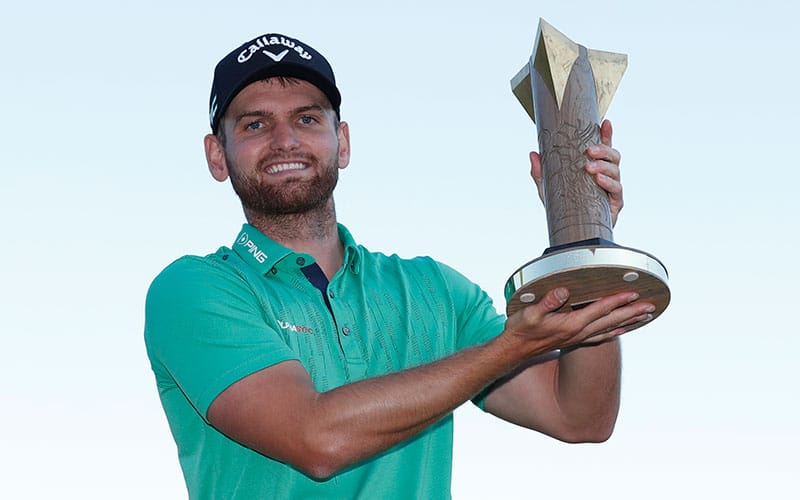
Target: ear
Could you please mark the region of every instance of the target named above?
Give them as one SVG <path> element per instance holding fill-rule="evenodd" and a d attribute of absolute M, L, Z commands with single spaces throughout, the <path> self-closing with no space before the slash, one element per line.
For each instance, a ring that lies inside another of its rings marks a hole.
<path fill-rule="evenodd" d="M 347 122 L 340 122 L 337 132 L 339 147 L 339 168 L 344 169 L 349 164 L 350 156 L 350 145 L 349 126 Z"/>
<path fill-rule="evenodd" d="M 209 171 L 214 179 L 220 182 L 224 181 L 228 178 L 229 174 L 228 168 L 224 152 L 224 148 L 218 137 L 213 134 L 209 134 L 204 137 L 204 144 L 206 157 Z"/>

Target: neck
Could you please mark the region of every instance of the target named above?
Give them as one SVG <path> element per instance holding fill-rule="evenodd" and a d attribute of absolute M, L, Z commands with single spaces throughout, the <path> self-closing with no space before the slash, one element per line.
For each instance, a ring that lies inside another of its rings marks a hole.
<path fill-rule="evenodd" d="M 297 252 L 306 253 L 313 256 L 325 274 L 330 280 L 342 265 L 344 257 L 344 249 L 339 237 L 334 203 L 331 197 L 326 203 L 319 207 L 302 213 L 284 214 L 271 214 L 257 213 L 245 208 L 245 214 L 248 222 L 278 243 Z"/>

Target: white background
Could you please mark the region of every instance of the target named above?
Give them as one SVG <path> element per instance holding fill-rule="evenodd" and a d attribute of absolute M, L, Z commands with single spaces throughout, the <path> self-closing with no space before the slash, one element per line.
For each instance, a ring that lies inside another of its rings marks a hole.
<path fill-rule="evenodd" d="M 537 148 L 535 128 L 509 90 L 509 81 L 530 55 L 539 16 L 589 48 L 628 53 L 630 64 L 607 114 L 615 126 L 614 145 L 621 150 L 626 205 L 615 231 L 616 242 L 653 253 L 668 266 L 673 300 L 665 314 L 653 324 L 624 337 L 623 404 L 614 437 L 602 445 L 566 445 L 498 421 L 468 405 L 457 411 L 453 494 L 456 499 L 597 498 L 798 498 L 799 437 L 797 300 L 798 198 L 797 9 L 788 1 L 560 2 L 556 1 L 256 2 L 44 2 L 5 6 L 0 17 L 0 224 L 2 239 L 0 281 L 0 466 L 4 498 L 170 499 L 186 497 L 176 455 L 142 343 L 143 303 L 148 283 L 168 262 L 185 253 L 206 254 L 232 242 L 244 217 L 232 190 L 207 175 L 202 148 L 213 65 L 233 47 L 264 32 L 293 35 L 322 51 L 333 64 L 343 96 L 342 115 L 351 125 L 353 157 L 336 194 L 339 219 L 370 249 L 408 256 L 427 254 L 453 266 L 483 286 L 503 309 L 502 287 L 511 272 L 547 247 L 545 217 L 528 174 L 527 151 Z"/>

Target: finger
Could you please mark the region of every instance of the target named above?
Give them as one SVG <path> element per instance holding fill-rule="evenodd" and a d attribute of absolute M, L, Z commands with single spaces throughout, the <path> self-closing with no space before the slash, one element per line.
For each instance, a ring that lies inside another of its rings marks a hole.
<path fill-rule="evenodd" d="M 619 212 L 622 208 L 624 204 L 623 195 L 623 187 L 618 176 L 616 178 L 600 173 L 595 175 L 595 182 L 604 190 L 608 193 L 609 198 L 609 202 L 612 208 Z"/>
<path fill-rule="evenodd" d="M 618 181 L 607 175 L 600 173 L 594 175 L 595 182 L 604 190 L 608 193 L 610 198 L 621 201 L 622 199 L 622 184 Z"/>
<path fill-rule="evenodd" d="M 628 321 L 620 325 L 620 327 L 625 327 L 633 325 L 650 321 L 653 319 L 653 314 L 648 312 L 634 317 Z"/>
<path fill-rule="evenodd" d="M 651 321 L 653 317 L 651 313 L 645 313 L 633 317 L 616 326 L 614 330 L 597 334 L 590 336 L 587 342 L 599 342 L 604 341 L 614 336 L 619 335 L 628 331 L 630 326 Z"/>
<path fill-rule="evenodd" d="M 588 147 L 586 153 L 590 160 L 605 161 L 619 166 L 621 159 L 621 153 L 617 150 L 607 145 L 600 143 Z"/>
<path fill-rule="evenodd" d="M 616 223 L 617 216 L 624 206 L 623 193 L 623 188 L 620 179 L 620 170 L 618 165 L 605 161 L 589 161 L 584 169 L 594 178 L 597 185 L 608 193 L 612 220 L 612 224 Z"/>
<path fill-rule="evenodd" d="M 516 319 L 515 324 L 520 321 L 519 325 L 525 328 L 525 325 L 534 325 L 541 324 L 544 319 L 550 314 L 562 307 L 569 297 L 569 290 L 563 287 L 559 287 L 548 292 L 544 295 L 540 301 L 535 304 L 526 307 L 519 312 L 519 317 Z"/>
<path fill-rule="evenodd" d="M 607 314 L 596 319 L 588 324 L 585 330 L 587 336 L 592 338 L 601 332 L 621 329 L 626 332 L 626 327 L 644 321 L 648 321 L 655 308 L 652 304 L 645 302 L 637 302 L 612 310 Z"/>
<path fill-rule="evenodd" d="M 536 185 L 539 195 L 542 200 L 544 199 L 543 194 L 542 168 L 541 157 L 539 153 L 535 152 L 531 152 L 529 156 L 531 165 L 531 169 L 530 173 Z"/>
<path fill-rule="evenodd" d="M 618 325 L 636 315 L 640 314 L 644 314 L 644 310 L 634 313 L 624 311 L 628 308 L 633 307 L 632 304 L 639 299 L 639 294 L 635 292 L 623 292 L 600 299 L 581 309 L 575 312 L 582 317 L 583 324 L 590 328 L 599 321 L 603 321 L 607 323 L 604 328 L 591 328 L 593 334 L 610 327 Z"/>
<path fill-rule="evenodd" d="M 553 312 L 560 308 L 566 302 L 569 297 L 569 289 L 562 287 L 560 287 L 547 292 L 538 304 L 540 307 L 543 313 Z"/>
<path fill-rule="evenodd" d="M 555 313 L 547 318 L 563 321 L 559 329 L 563 334 L 553 337 L 562 347 L 584 343 L 591 344 L 599 343 L 621 334 L 626 331 L 623 325 L 628 324 L 632 317 L 642 316 L 641 310 L 646 308 L 647 304 L 639 303 L 633 304 L 638 298 L 638 294 L 630 292 L 615 295 L 601 299 L 586 307 L 573 312 Z"/>
<path fill-rule="evenodd" d="M 585 170 L 589 173 L 593 175 L 601 174 L 612 179 L 612 180 L 619 181 L 621 180 L 621 172 L 618 164 L 612 162 L 600 160 L 590 161 L 586 162 Z"/>
<path fill-rule="evenodd" d="M 529 155 L 531 166 L 531 176 L 537 183 L 541 182 L 542 177 L 542 173 L 541 156 L 536 152 L 531 152 Z"/>
<path fill-rule="evenodd" d="M 600 127 L 601 143 L 610 147 L 612 146 L 612 142 L 613 128 L 611 123 L 608 119 L 604 119 Z"/>

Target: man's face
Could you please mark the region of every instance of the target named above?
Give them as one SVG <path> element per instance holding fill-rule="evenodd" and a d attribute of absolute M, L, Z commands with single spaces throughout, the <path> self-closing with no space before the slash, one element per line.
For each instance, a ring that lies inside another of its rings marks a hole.
<path fill-rule="evenodd" d="M 220 180 L 229 175 L 234 189 L 246 210 L 265 215 L 275 215 L 301 213 L 324 206 L 330 199 L 338 179 L 338 169 L 346 166 L 349 160 L 349 138 L 346 124 L 337 125 L 336 116 L 324 94 L 312 84 L 301 80 L 270 79 L 252 83 L 240 92 L 230 104 L 220 125 L 224 130 L 225 142 L 223 152 L 226 171 L 221 179 L 211 166 L 213 176 Z"/>

